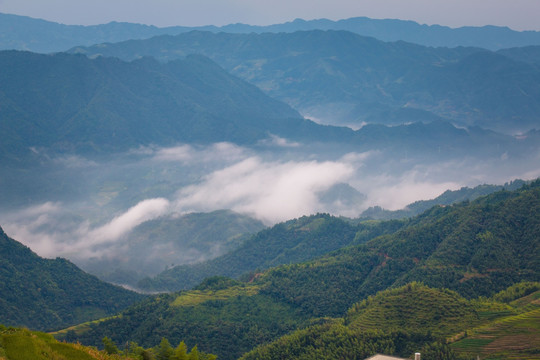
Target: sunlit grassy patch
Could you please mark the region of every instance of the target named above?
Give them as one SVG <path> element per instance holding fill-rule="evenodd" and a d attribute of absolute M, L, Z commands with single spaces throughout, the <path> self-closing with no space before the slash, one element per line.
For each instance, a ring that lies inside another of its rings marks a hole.
<path fill-rule="evenodd" d="M 171 306 L 194 306 L 210 300 L 214 301 L 217 300 L 226 300 L 233 297 L 244 296 L 253 296 L 259 292 L 259 286 L 235 286 L 233 287 L 221 290 L 194 290 L 187 292 L 185 292 L 178 296 L 171 304 Z"/>

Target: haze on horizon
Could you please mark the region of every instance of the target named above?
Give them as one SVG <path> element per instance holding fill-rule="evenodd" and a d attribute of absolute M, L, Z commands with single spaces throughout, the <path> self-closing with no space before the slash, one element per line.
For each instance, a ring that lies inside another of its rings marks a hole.
<path fill-rule="evenodd" d="M 540 30 L 538 19 L 540 12 L 540 1 L 534 0 L 478 0 L 474 1 L 456 0 L 451 2 L 439 0 L 363 0 L 359 1 L 353 0 L 296 0 L 267 2 L 259 0 L 182 0 L 178 1 L 168 0 L 117 0 L 113 2 L 106 0 L 83 1 L 79 0 L 51 0 L 46 2 L 39 0 L 0 0 L 0 12 L 33 17 L 66 24 L 81 25 L 93 25 L 107 23 L 113 21 L 140 23 L 161 27 L 172 26 L 190 26 L 213 25 L 220 26 L 235 23 L 244 23 L 254 25 L 266 25 L 287 22 L 299 18 L 307 20 L 324 18 L 335 20 L 364 16 L 377 19 L 393 19 L 412 20 L 422 24 L 431 25 L 435 24 L 452 27 L 493 25 L 500 26 L 507 26 L 515 30 Z"/>

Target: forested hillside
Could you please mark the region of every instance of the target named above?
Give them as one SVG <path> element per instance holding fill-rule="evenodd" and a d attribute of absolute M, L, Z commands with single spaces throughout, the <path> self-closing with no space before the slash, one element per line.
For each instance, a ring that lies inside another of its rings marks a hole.
<path fill-rule="evenodd" d="M 520 335 L 522 340 L 515 339 L 517 347 L 513 349 L 508 346 L 492 344 L 496 341 L 511 338 L 501 336 L 485 339 L 484 344 L 479 341 L 476 349 L 466 343 L 473 344 L 476 339 L 469 339 L 467 334 L 475 333 L 472 328 L 490 329 L 501 323 L 512 323 L 523 328 L 536 319 L 530 315 L 540 310 L 538 304 L 531 303 L 527 298 L 520 299 L 521 303 L 508 304 L 486 299 L 466 300 L 454 292 L 444 289 L 432 289 L 416 282 L 399 288 L 383 291 L 353 306 L 344 318 L 332 319 L 282 337 L 270 344 L 261 346 L 243 356 L 242 359 L 331 359 L 354 358 L 363 359 L 377 353 L 411 358 L 414 353 L 420 352 L 425 359 L 475 359 L 479 355 L 488 357 L 496 354 L 497 358 L 533 359 L 537 350 L 535 343 L 540 339 L 540 328 L 536 326 L 530 327 L 527 336 Z M 537 283 L 519 285 L 523 288 L 533 288 L 533 296 L 540 296 Z"/>
<path fill-rule="evenodd" d="M 138 301 L 143 299 L 143 295 L 100 281 L 95 277 L 84 272 L 67 260 L 59 258 L 55 259 L 44 259 L 38 256 L 25 246 L 7 236 L 0 227 L 0 324 L 29 327 L 33 329 L 50 330 L 56 329 L 114 314 Z"/>
<path fill-rule="evenodd" d="M 449 288 L 467 299 L 492 295 L 518 282 L 540 280 L 540 236 L 540 180 L 536 181 L 516 191 L 501 191 L 472 201 L 444 207 L 439 205 L 413 219 L 405 226 L 394 233 L 378 237 L 364 244 L 347 247 L 315 260 L 300 264 L 284 265 L 266 271 L 246 283 L 220 278 L 210 279 L 193 291 L 159 296 L 124 311 L 121 317 L 108 320 L 69 332 L 66 338 L 92 344 L 105 334 L 120 343 L 130 339 L 145 344 L 158 341 L 155 334 L 162 334 L 176 341 L 199 335 L 197 340 L 203 350 L 216 353 L 223 359 L 232 359 L 251 349 L 256 344 L 262 344 L 308 324 L 311 319 L 323 317 L 342 317 L 353 304 L 381 291 L 415 281 L 421 281 L 433 288 Z M 226 341 L 232 334 L 239 340 L 233 343 Z"/>
<path fill-rule="evenodd" d="M 326 214 L 320 214 L 293 220 L 278 224 L 269 229 L 260 232 L 245 241 L 239 248 L 217 258 L 197 264 L 178 266 L 163 272 L 153 278 L 142 279 L 138 284 L 139 288 L 146 291 L 176 291 L 193 287 L 205 278 L 218 275 L 236 278 L 242 275 L 250 277 L 266 269 L 280 265 L 296 263 L 306 261 L 349 245 L 362 243 L 382 234 L 394 232 L 406 223 L 397 221 L 381 223 L 371 222 L 353 225 L 346 221 Z"/>
<path fill-rule="evenodd" d="M 266 96 L 254 86 L 232 76 L 208 59 L 200 56 L 191 56 L 184 60 L 161 64 L 149 58 L 127 63 L 117 59 L 103 58 L 92 60 L 82 56 L 64 54 L 44 55 L 14 51 L 2 51 L 0 55 L 0 104 L 4 110 L 0 115 L 0 130 L 4 137 L 0 149 L 1 158 L 18 158 L 44 148 L 64 152 L 95 153 L 108 153 L 152 144 L 169 145 L 181 142 L 207 142 L 230 141 L 243 143 L 256 141 L 268 137 L 268 131 L 284 131 L 291 121 L 303 124 L 299 114 L 288 106 Z"/>
<path fill-rule="evenodd" d="M 102 339 L 104 350 L 99 350 L 94 347 L 88 347 L 78 344 L 59 342 L 51 335 L 22 328 L 6 327 L 0 324 L 0 360 L 45 360 L 49 359 L 62 360 L 143 360 L 155 359 L 166 360 L 180 360 L 184 359 L 195 360 L 215 360 L 217 356 L 198 351 L 197 347 L 188 350 L 184 342 L 180 342 L 175 348 L 164 338 L 154 347 L 146 349 L 132 342 L 128 343 L 125 349 L 120 349 L 106 337 Z"/>

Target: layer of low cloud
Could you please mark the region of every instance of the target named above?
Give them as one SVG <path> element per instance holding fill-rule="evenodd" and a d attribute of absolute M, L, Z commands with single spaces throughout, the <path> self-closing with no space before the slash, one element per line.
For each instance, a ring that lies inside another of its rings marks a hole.
<path fill-rule="evenodd" d="M 271 149 L 266 153 L 226 143 L 203 146 L 180 145 L 172 148 L 144 148 L 130 153 L 123 158 L 101 164 L 74 157 L 54 161 L 59 166 L 64 166 L 64 172 L 81 172 L 81 166 L 92 172 L 83 171 L 86 177 L 80 176 L 79 182 L 120 183 L 119 190 L 104 191 L 108 186 L 86 187 L 95 191 L 77 202 L 53 200 L 0 215 L 0 224 L 10 236 L 24 243 L 39 254 L 46 257 L 64 256 L 74 260 L 82 258 L 112 256 L 126 246 L 126 239 L 134 228 L 150 220 L 192 212 L 207 212 L 223 209 L 229 209 L 260 219 L 268 225 L 294 218 L 319 212 L 355 217 L 368 207 L 378 205 L 388 209 L 399 209 L 417 200 L 434 198 L 446 190 L 486 183 L 500 184 L 517 178 L 530 179 L 540 176 L 540 166 L 521 165 L 516 161 L 496 159 L 480 162 L 474 159 L 463 159 L 431 164 L 416 164 L 409 159 L 405 161 L 395 154 L 389 154 L 379 151 L 330 155 L 331 151 L 320 149 L 317 154 L 306 153 L 301 145 L 289 147 L 286 139 L 282 139 L 263 145 L 286 149 L 285 156 L 275 154 Z M 346 184 L 366 197 L 358 196 L 358 202 L 334 201 L 321 202 L 320 194 L 339 184 Z M 89 173 L 97 179 L 87 179 Z"/>
<path fill-rule="evenodd" d="M 19 211 L 6 217 L 5 231 L 12 237 L 23 242 L 43 257 L 67 256 L 78 258 L 85 258 L 103 255 L 103 250 L 109 244 L 113 244 L 137 226 L 145 222 L 167 214 L 169 207 L 169 201 L 162 198 L 143 200 L 103 225 L 99 226 L 91 226 L 88 220 L 81 220 L 77 218 L 71 218 L 69 206 L 61 203 L 48 202 Z"/>
<path fill-rule="evenodd" d="M 316 194 L 340 182 L 347 181 L 354 171 L 350 164 L 339 162 L 318 162 L 314 161 L 304 162 L 265 162 L 256 157 L 251 157 L 229 167 L 214 172 L 206 176 L 201 183 L 186 187 L 180 190 L 175 205 L 180 212 L 205 211 L 227 208 L 242 213 L 248 214 L 270 224 L 317 211 L 324 211 L 320 207 Z"/>

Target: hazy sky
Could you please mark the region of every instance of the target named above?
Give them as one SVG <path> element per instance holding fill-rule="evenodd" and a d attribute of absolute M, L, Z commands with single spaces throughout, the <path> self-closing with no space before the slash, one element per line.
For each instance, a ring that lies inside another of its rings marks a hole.
<path fill-rule="evenodd" d="M 308 19 L 327 18 L 336 20 L 358 16 L 365 16 L 373 18 L 394 18 L 412 20 L 426 24 L 438 24 L 456 27 L 467 25 L 475 26 L 490 25 L 508 26 L 517 30 L 540 30 L 540 0 L 370 0 L 216 0 L 46 0 L 0 0 L 0 12 L 34 17 L 67 24 L 81 24 L 85 25 L 105 23 L 112 21 L 121 21 L 151 24 L 158 26 L 182 25 L 186 26 L 205 25 L 222 25 L 239 22 L 256 25 L 264 25 L 289 21 L 298 18 Z"/>

